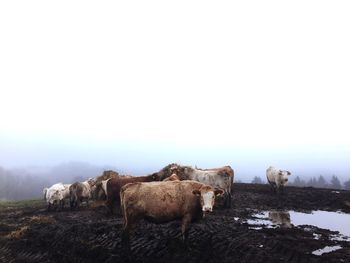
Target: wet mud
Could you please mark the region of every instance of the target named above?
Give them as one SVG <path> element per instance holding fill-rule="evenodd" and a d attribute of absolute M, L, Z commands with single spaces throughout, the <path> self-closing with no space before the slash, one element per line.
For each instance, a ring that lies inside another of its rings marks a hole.
<path fill-rule="evenodd" d="M 350 262 L 350 241 L 341 233 L 312 225 L 293 225 L 293 216 L 288 215 L 288 210 L 300 213 L 310 213 L 318 210 L 350 214 L 350 191 L 337 191 L 326 189 L 287 187 L 282 195 L 273 194 L 268 185 L 242 184 L 234 184 L 234 190 L 231 209 L 224 209 L 219 201 L 213 213 L 202 220 L 191 225 L 188 246 L 182 243 L 180 231 L 180 222 L 157 225 L 142 221 L 131 237 L 131 252 L 126 252 L 121 243 L 122 218 L 115 215 L 111 216 L 103 205 L 94 204 L 90 207 L 83 207 L 76 211 L 71 211 L 67 208 L 58 212 L 47 212 L 44 203 L 31 206 L 0 209 L 0 262 L 195 262 Z M 324 220 L 334 221 L 334 213 L 330 213 Z M 270 217 L 261 219 L 258 213 L 264 213 Z"/>

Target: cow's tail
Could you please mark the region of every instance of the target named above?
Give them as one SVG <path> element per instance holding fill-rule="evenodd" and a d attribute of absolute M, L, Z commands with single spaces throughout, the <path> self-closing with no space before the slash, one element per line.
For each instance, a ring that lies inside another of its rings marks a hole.
<path fill-rule="evenodd" d="M 46 196 L 48 188 L 44 188 L 43 190 L 43 194 L 45 201 L 47 198 Z"/>
<path fill-rule="evenodd" d="M 125 196 L 124 189 L 122 186 L 120 193 L 120 205 L 121 211 L 124 221 L 124 225 L 128 224 L 127 223 L 126 209 Z"/>

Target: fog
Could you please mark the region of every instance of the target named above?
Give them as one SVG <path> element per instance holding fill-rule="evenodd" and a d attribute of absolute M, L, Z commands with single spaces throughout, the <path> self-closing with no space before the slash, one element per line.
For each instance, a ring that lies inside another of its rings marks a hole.
<path fill-rule="evenodd" d="M 326 1 L 294 1 L 290 3 L 251 1 L 244 3 L 193 1 L 178 1 L 174 4 L 160 1 L 129 3 L 106 2 L 102 5 L 87 1 L 63 1 L 59 4 L 40 1 L 33 3 L 23 1 L 20 9 L 16 3 L 0 3 L 0 33 L 3 39 L 0 43 L 0 89 L 1 93 L 0 114 L 0 167 L 17 175 L 29 174 L 34 178 L 41 178 L 40 186 L 59 180 L 69 181 L 76 177 L 94 176 L 110 166 L 123 173 L 141 175 L 155 171 L 172 162 L 202 167 L 216 167 L 228 164 L 234 168 L 237 180 L 249 181 L 255 176 L 265 177 L 265 169 L 271 165 L 290 170 L 294 175 L 303 178 L 322 175 L 328 178 L 334 174 L 344 181 L 350 177 L 350 135 L 349 111 L 350 34 L 346 34 L 350 20 L 348 14 L 349 4 L 345 1 L 330 3 Z M 56 167 L 72 163 L 85 164 L 64 172 L 62 178 L 52 171 Z"/>

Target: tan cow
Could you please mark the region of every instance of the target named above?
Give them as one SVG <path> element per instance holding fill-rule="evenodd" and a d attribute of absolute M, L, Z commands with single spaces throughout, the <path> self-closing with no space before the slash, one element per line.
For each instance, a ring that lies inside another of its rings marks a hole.
<path fill-rule="evenodd" d="M 123 243 L 129 245 L 129 240 L 130 230 L 136 225 L 139 220 L 143 219 L 155 223 L 164 223 L 179 219 L 182 220 L 182 224 L 181 229 L 183 241 L 187 241 L 189 226 L 192 221 L 200 219 L 207 213 L 212 211 L 215 201 L 215 196 L 223 193 L 222 189 L 215 189 L 208 185 L 189 180 L 183 181 L 152 182 L 146 183 L 133 183 L 123 186 L 120 193 L 121 205 L 124 221 L 124 225 L 122 237 Z"/>

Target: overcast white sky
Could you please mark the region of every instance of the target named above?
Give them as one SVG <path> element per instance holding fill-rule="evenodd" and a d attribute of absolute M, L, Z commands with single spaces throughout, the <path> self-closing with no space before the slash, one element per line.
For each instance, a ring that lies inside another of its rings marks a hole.
<path fill-rule="evenodd" d="M 318 161 L 333 159 L 349 170 L 350 146 L 350 95 L 350 3 L 346 1 L 186 1 L 73 1 L 1 1 L 0 7 L 0 166 L 10 166 L 60 162 L 74 159 L 101 163 L 120 162 L 127 159 L 135 166 L 150 162 L 180 161 L 187 164 L 200 164 L 215 157 L 216 161 L 208 162 L 213 165 L 242 162 L 248 166 L 269 152 L 271 156 L 261 161 L 261 166 L 295 160 L 321 156 Z"/>

